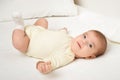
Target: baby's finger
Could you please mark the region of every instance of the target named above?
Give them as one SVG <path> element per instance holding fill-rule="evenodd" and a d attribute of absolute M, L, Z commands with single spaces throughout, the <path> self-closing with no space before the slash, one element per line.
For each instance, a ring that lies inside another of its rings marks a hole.
<path fill-rule="evenodd" d="M 52 64 L 51 63 L 49 60 L 47 63 L 46 61 L 47 65 L 48 65 Z"/>
<path fill-rule="evenodd" d="M 50 72 L 50 66 L 49 68 L 50 65 L 51 64 L 46 62 L 45 64 L 44 73 L 46 73 Z"/>
<path fill-rule="evenodd" d="M 41 65 L 42 73 L 44 73 L 46 72 L 46 63 L 44 63 Z"/>
<path fill-rule="evenodd" d="M 45 63 L 42 61 L 38 61 L 36 65 L 36 69 L 38 69 L 38 67 L 41 63 Z"/>
<path fill-rule="evenodd" d="M 42 63 L 38 64 L 38 65 L 37 69 L 41 72 L 43 72 L 42 67 Z"/>
<path fill-rule="evenodd" d="M 49 63 L 51 62 L 47 63 L 46 67 L 46 71 L 47 73 L 51 71 L 52 67 L 51 68 L 51 63 Z"/>

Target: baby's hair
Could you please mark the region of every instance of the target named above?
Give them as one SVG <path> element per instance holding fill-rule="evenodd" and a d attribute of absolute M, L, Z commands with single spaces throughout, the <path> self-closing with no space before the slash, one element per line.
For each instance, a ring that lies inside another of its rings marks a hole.
<path fill-rule="evenodd" d="M 107 46 L 107 40 L 104 34 L 97 30 L 91 30 L 89 31 L 93 31 L 102 43 L 103 46 L 101 47 L 95 55 L 97 57 L 103 55 L 105 53 Z"/>

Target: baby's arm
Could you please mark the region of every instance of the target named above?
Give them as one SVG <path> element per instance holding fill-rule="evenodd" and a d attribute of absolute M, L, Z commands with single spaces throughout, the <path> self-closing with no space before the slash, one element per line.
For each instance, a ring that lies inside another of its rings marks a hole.
<path fill-rule="evenodd" d="M 57 68 L 61 67 L 73 61 L 74 59 L 74 57 L 70 55 L 53 55 L 55 56 L 51 56 L 47 58 L 42 61 L 39 61 L 36 66 L 36 68 L 39 70 L 37 71 L 41 71 L 40 72 L 45 74 L 50 72 L 56 69 Z"/>

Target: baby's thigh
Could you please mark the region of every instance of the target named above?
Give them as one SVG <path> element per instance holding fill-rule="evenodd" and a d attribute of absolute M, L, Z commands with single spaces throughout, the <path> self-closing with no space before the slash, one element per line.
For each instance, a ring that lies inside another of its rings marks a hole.
<path fill-rule="evenodd" d="M 14 47 L 18 50 L 22 52 L 26 52 L 29 44 L 29 38 L 25 33 L 24 31 L 20 30 L 14 30 L 12 37 L 12 42 Z"/>

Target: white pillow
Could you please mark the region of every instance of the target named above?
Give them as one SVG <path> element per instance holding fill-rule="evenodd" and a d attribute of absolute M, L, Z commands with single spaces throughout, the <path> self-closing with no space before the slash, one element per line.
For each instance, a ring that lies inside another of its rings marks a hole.
<path fill-rule="evenodd" d="M 114 25 L 117 27 L 114 33 L 113 34 L 112 33 L 111 40 L 116 42 L 119 43 L 120 43 L 120 25 L 118 26 Z M 113 26 L 113 28 L 114 28 L 114 27 Z"/>
<path fill-rule="evenodd" d="M 18 11 L 16 12 L 20 12 L 22 13 L 24 18 L 33 18 L 38 17 L 53 16 L 72 16 L 77 15 L 77 9 L 76 5 L 75 5 L 73 0 L 4 0 L 0 2 L 0 21 L 7 20 L 11 19 L 11 16 L 13 12 Z"/>

